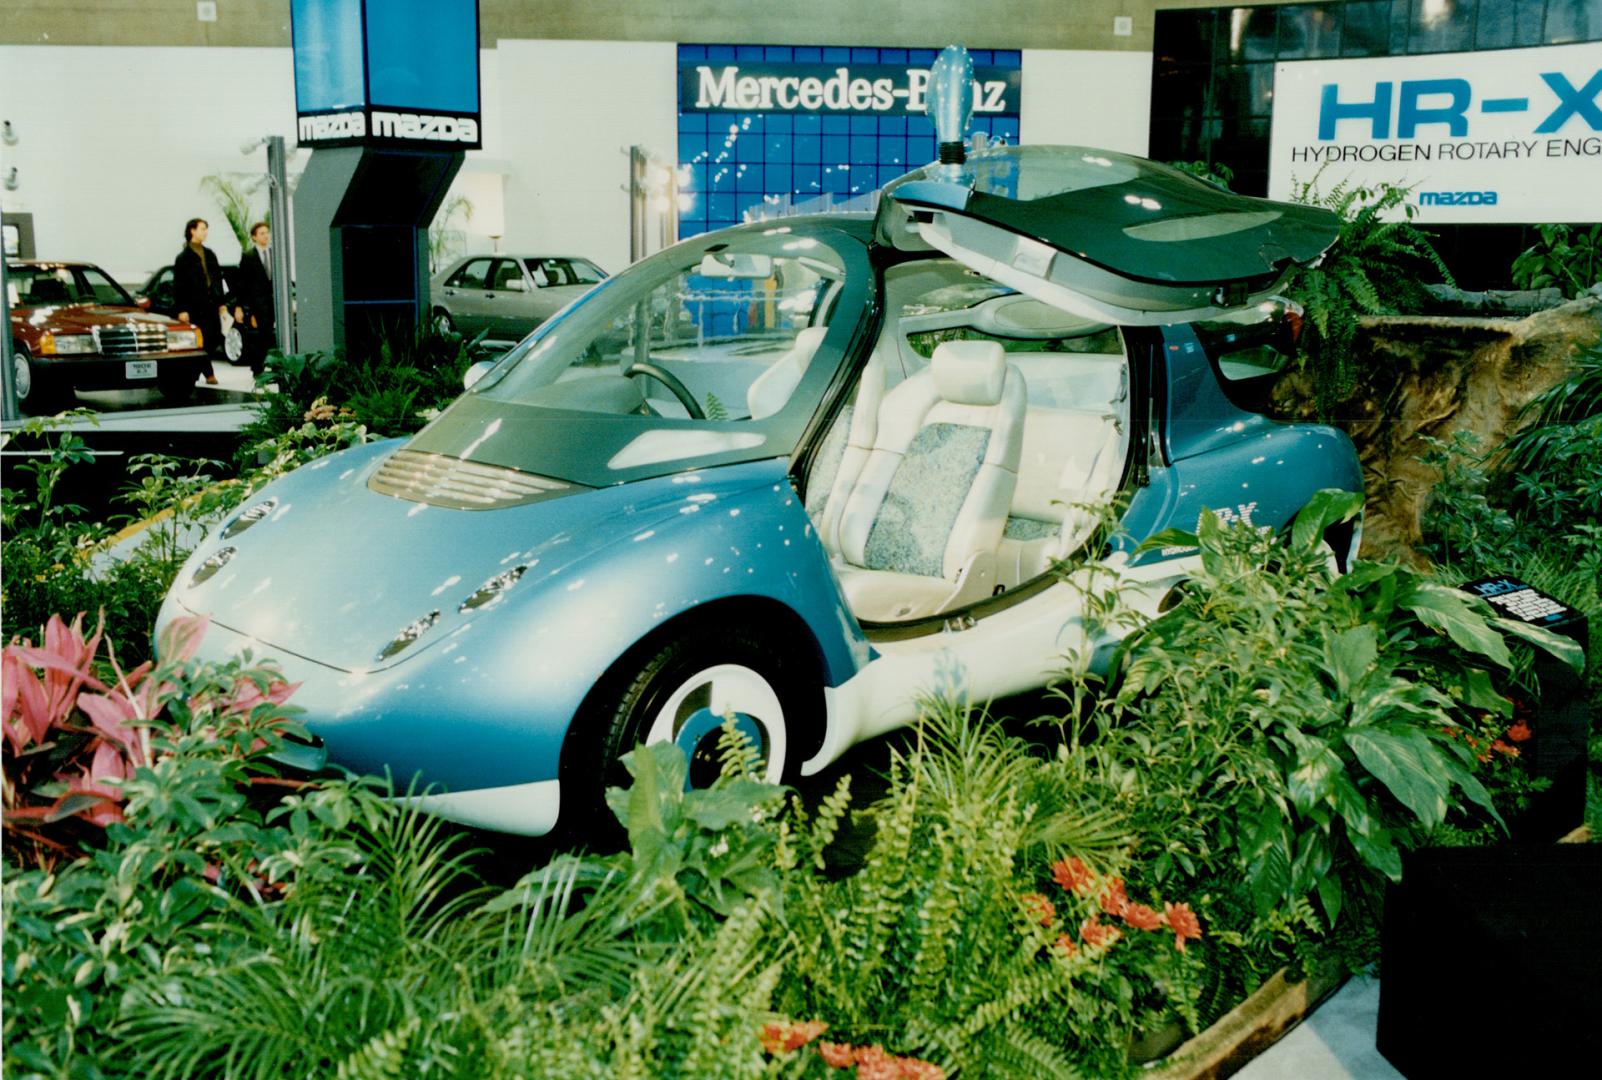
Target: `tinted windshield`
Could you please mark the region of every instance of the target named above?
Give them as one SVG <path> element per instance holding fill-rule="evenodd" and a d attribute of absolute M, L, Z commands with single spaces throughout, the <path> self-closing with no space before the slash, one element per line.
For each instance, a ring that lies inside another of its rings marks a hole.
<path fill-rule="evenodd" d="M 651 257 L 606 282 L 523 342 L 414 442 L 414 447 L 595 486 L 707 464 L 785 455 L 793 451 L 838 368 L 872 283 L 862 243 L 829 227 L 746 227 L 705 237 Z"/>
<path fill-rule="evenodd" d="M 532 258 L 523 260 L 538 287 L 556 287 L 574 285 L 592 285 L 601 281 L 607 276 L 593 264 L 581 259 L 561 258 Z"/>
<path fill-rule="evenodd" d="M 96 267 L 11 265 L 8 269 L 8 290 L 12 304 L 16 306 L 47 306 L 80 303 L 98 303 L 131 306 L 132 301 L 124 290 Z"/>

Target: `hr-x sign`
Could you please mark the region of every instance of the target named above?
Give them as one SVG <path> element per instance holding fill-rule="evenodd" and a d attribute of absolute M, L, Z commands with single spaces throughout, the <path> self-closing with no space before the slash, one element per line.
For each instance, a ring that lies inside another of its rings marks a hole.
<path fill-rule="evenodd" d="M 1411 186 L 1420 222 L 1588 222 L 1602 219 L 1602 42 L 1576 45 L 1457 54 L 1279 64 L 1276 70 L 1269 195 L 1280 198 L 1291 196 L 1296 183 L 1316 176 L 1323 191 L 1344 180 L 1365 184 L 1385 181 Z"/>

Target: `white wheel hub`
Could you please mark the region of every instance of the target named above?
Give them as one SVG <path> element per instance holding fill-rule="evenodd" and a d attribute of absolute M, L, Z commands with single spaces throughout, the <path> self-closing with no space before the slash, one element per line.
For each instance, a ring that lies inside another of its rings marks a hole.
<path fill-rule="evenodd" d="M 31 390 L 31 363 L 26 355 L 18 351 L 13 357 L 14 377 L 14 387 L 16 395 L 19 399 L 26 398 Z"/>
<path fill-rule="evenodd" d="M 653 716 L 645 741 L 651 743 L 672 741 L 681 744 L 693 765 L 715 753 L 724 720 L 733 717 L 736 727 L 752 739 L 761 764 L 761 778 L 768 783 L 778 783 L 784 773 L 787 754 L 787 733 L 783 709 L 776 692 L 761 674 L 743 665 L 723 664 L 704 669 L 683 682 Z"/>

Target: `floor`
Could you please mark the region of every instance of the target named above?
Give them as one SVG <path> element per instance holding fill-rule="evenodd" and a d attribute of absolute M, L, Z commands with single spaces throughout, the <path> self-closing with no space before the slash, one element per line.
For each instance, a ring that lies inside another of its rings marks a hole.
<path fill-rule="evenodd" d="M 1379 980 L 1368 976 L 1355 976 L 1283 1039 L 1235 1075 L 1246 1080 L 1399 1080 L 1403 1077 L 1375 1048 L 1379 998 Z"/>

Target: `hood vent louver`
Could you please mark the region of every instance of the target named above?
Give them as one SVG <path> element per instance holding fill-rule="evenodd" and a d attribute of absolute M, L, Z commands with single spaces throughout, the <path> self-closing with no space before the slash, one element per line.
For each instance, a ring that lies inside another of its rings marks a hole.
<path fill-rule="evenodd" d="M 465 461 L 451 456 L 401 448 L 389 457 L 369 481 L 368 488 L 376 493 L 439 507 L 464 510 L 486 510 L 517 506 L 572 493 L 578 489 L 564 482 L 532 475 L 508 468 Z"/>

